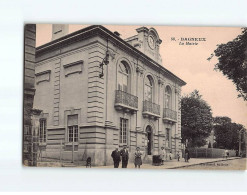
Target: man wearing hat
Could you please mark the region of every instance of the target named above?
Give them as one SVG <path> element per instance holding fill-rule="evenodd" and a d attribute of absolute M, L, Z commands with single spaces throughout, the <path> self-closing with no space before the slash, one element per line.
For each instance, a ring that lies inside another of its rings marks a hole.
<path fill-rule="evenodd" d="M 121 149 L 120 154 L 122 158 L 122 168 L 127 168 L 129 156 L 128 150 L 127 149 L 125 145 L 122 150 Z"/>
<path fill-rule="evenodd" d="M 113 158 L 114 164 L 114 168 L 118 168 L 119 166 L 119 162 L 121 161 L 120 152 L 119 153 L 118 148 L 117 148 L 112 152 L 111 157 Z"/>

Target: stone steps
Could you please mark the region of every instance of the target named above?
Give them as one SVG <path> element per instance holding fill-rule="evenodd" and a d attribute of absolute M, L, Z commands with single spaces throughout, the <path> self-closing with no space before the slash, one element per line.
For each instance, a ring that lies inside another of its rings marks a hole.
<path fill-rule="evenodd" d="M 77 166 L 73 163 L 64 163 L 63 162 L 62 167 L 75 167 Z"/>

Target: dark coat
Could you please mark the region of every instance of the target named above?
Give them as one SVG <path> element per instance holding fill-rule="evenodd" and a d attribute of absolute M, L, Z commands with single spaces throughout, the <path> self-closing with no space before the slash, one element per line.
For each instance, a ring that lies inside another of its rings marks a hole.
<path fill-rule="evenodd" d="M 190 159 L 190 153 L 188 149 L 185 149 L 185 155 L 187 152 L 188 156 L 188 159 Z"/>
<path fill-rule="evenodd" d="M 111 157 L 112 157 L 114 162 L 118 162 L 121 161 L 120 152 L 115 150 L 114 150 L 111 155 Z"/>
<path fill-rule="evenodd" d="M 128 161 L 129 157 L 129 154 L 127 148 L 126 151 L 123 149 L 120 151 L 120 155 L 122 156 L 122 161 Z"/>
<path fill-rule="evenodd" d="M 135 152 L 135 165 L 142 165 L 142 161 L 141 157 L 142 153 L 140 152 Z"/>

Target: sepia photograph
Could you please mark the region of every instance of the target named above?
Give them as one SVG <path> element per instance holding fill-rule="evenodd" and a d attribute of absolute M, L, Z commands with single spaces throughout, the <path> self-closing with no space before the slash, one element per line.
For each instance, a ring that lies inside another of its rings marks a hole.
<path fill-rule="evenodd" d="M 113 169 L 174 169 L 217 170 L 246 170 L 247 114 L 247 28 L 241 27 L 210 27 L 176 26 L 138 25 L 89 25 L 67 24 L 25 24 L 24 28 L 23 97 L 23 151 L 22 161 L 24 166 L 41 167 L 61 167 Z"/>

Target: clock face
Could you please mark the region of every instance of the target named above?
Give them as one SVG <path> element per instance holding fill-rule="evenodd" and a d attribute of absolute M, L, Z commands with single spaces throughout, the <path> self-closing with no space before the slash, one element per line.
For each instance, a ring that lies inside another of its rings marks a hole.
<path fill-rule="evenodd" d="M 155 47 L 155 42 L 153 37 L 151 36 L 148 37 L 148 42 L 151 49 L 154 49 Z"/>

